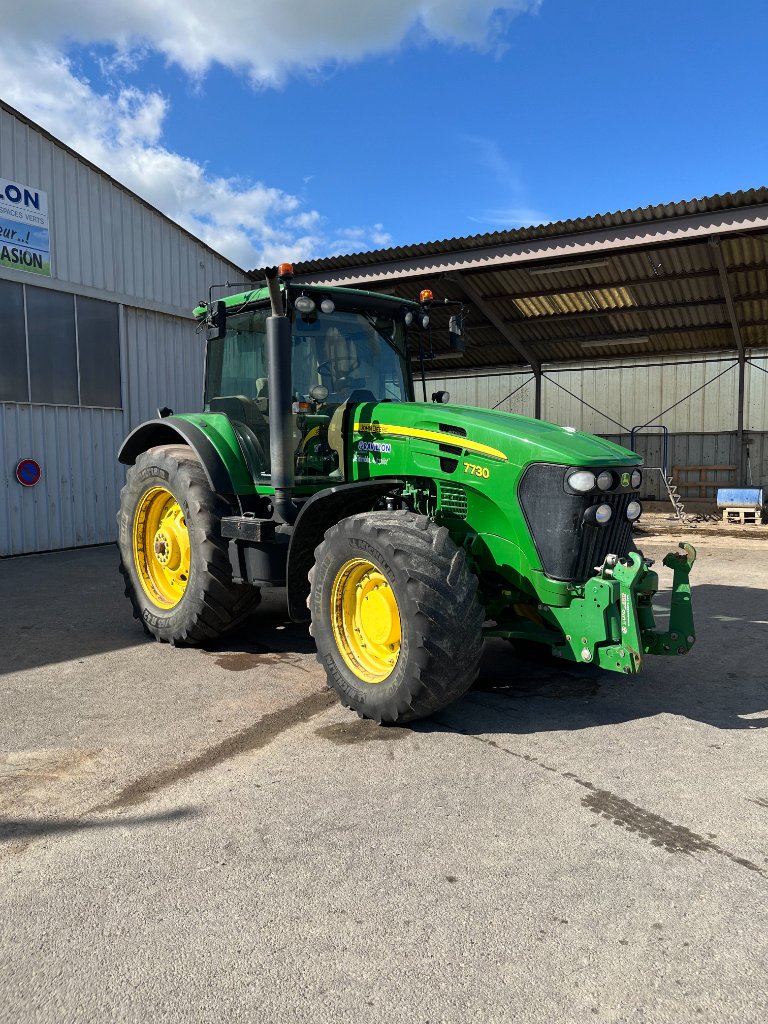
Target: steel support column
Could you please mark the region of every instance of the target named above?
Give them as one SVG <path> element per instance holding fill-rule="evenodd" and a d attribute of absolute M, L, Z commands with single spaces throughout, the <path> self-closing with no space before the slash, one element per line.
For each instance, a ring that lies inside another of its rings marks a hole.
<path fill-rule="evenodd" d="M 740 327 L 731 290 L 726 267 L 719 239 L 713 236 L 709 241 L 719 276 L 738 356 L 737 428 L 737 442 L 739 473 L 739 484 L 743 486 L 746 482 L 744 431 L 744 409 L 745 387 L 746 353 L 740 331 Z"/>
<path fill-rule="evenodd" d="M 541 419 L 542 403 L 542 382 L 543 376 L 540 365 L 538 368 L 533 368 L 534 372 L 535 393 L 534 394 L 534 417 L 537 419 Z"/>

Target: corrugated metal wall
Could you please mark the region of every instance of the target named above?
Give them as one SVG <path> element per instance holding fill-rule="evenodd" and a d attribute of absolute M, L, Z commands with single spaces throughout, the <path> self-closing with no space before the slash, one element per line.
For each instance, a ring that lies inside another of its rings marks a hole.
<path fill-rule="evenodd" d="M 673 433 L 718 432 L 734 430 L 736 421 L 737 371 L 733 354 L 725 352 L 706 356 L 693 356 L 694 364 L 673 356 L 641 360 L 637 358 L 613 360 L 604 365 L 547 364 L 542 389 L 542 415 L 544 419 L 593 433 L 606 433 L 620 425 L 626 429 L 649 422 L 681 399 L 686 399 L 659 419 Z M 492 407 L 499 403 L 500 410 L 533 415 L 533 381 L 510 399 L 501 401 L 529 377 L 529 373 L 499 373 L 494 375 L 472 376 L 463 375 L 434 377 L 428 384 L 434 390 L 441 388 L 450 391 L 452 403 Z M 760 352 L 752 357 L 756 365 L 746 367 L 745 428 L 757 431 L 768 430 L 768 375 L 757 366 L 768 367 L 768 353 Z M 713 381 L 690 398 L 684 398 L 708 381 Z"/>
<path fill-rule="evenodd" d="M 202 408 L 203 342 L 190 321 L 126 307 L 122 337 L 122 388 L 125 407 L 121 410 L 0 403 L 0 525 L 0 556 L 109 542 L 115 539 L 115 517 L 125 470 L 117 461 L 117 453 L 125 436 L 137 424 L 156 415 L 157 408 L 166 404 L 178 411 L 196 411 Z M 13 471 L 21 458 L 34 458 L 43 466 L 43 478 L 33 489 L 19 486 Z"/>
<path fill-rule="evenodd" d="M 107 542 L 115 537 L 115 513 L 118 506 L 121 473 L 115 471 L 115 452 L 122 438 L 123 414 L 119 410 L 77 409 L 68 407 L 9 404 L 0 405 L 0 462 L 3 466 L 0 512 L 4 528 L 0 530 L 0 555 L 4 555 Z M 29 488 L 20 486 L 15 480 L 14 469 L 20 458 L 36 458 L 44 470 L 39 485 Z"/>
<path fill-rule="evenodd" d="M 154 416 L 158 406 L 167 405 L 181 412 L 201 409 L 204 343 L 191 318 L 191 310 L 214 283 L 241 280 L 243 273 L 61 146 L 0 108 L 0 175 L 48 192 L 53 278 L 2 269 L 0 275 L 31 287 L 51 288 L 111 301 L 120 304 L 122 410 L 0 403 L 0 556 L 114 541 L 115 519 L 124 472 L 115 457 L 124 436 L 141 421 Z M 23 489 L 15 480 L 15 467 L 20 458 L 36 458 L 44 471 L 39 485 Z"/>
<path fill-rule="evenodd" d="M 125 327 L 124 362 L 127 385 L 124 389 L 125 425 L 126 432 L 150 417 L 155 417 L 158 407 L 167 406 L 178 412 L 194 412 L 202 409 L 202 389 L 205 336 L 196 332 L 195 325 L 187 320 L 125 307 L 124 316 Z"/>
<path fill-rule="evenodd" d="M 668 468 L 673 474 L 682 497 L 690 501 L 698 498 L 709 501 L 714 499 L 717 486 L 732 486 L 737 482 L 738 470 L 685 469 L 685 467 L 739 466 L 736 432 L 686 433 L 670 435 L 668 447 Z M 747 482 L 768 489 L 768 432 L 750 432 L 747 436 L 749 456 Z M 647 468 L 654 469 L 662 465 L 662 441 L 659 435 L 639 435 L 636 441 L 636 450 L 642 455 Z M 645 499 L 666 500 L 666 495 L 660 475 L 656 472 L 646 473 L 641 495 Z M 630 439 L 628 434 L 606 434 L 600 435 L 629 448 Z M 697 481 L 704 481 L 714 480 L 716 486 L 705 489 L 692 485 Z"/>
<path fill-rule="evenodd" d="M 542 418 L 607 437 L 629 447 L 629 428 L 648 423 L 671 406 L 675 406 L 656 420 L 670 431 L 668 466 L 739 465 L 735 432 L 738 377 L 732 354 L 725 351 L 688 364 L 680 357 L 615 360 L 606 365 L 547 364 L 542 389 Z M 529 372 L 431 378 L 427 391 L 445 389 L 451 393 L 451 402 L 503 410 L 533 416 L 534 385 Z M 745 381 L 745 427 L 752 483 L 768 488 L 768 372 L 768 352 L 760 351 L 750 357 L 754 365 L 747 365 Z M 647 433 L 638 437 L 637 448 L 648 466 L 661 466 L 661 437 Z M 645 497 L 650 497 L 659 490 L 655 476 L 649 477 Z M 690 499 L 698 495 L 699 489 L 681 486 L 681 493 Z M 680 475 L 680 483 L 697 478 L 695 471 Z M 724 483 L 733 477 L 724 471 L 713 476 Z M 523 385 L 511 398 L 505 398 Z"/>

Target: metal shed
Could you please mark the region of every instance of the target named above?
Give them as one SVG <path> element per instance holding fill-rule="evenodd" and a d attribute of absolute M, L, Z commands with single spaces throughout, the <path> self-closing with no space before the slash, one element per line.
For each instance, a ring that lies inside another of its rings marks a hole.
<path fill-rule="evenodd" d="M 534 415 L 635 444 L 653 467 L 663 463 L 663 430 L 669 434 L 667 461 L 687 499 L 711 499 L 719 483 L 768 483 L 768 188 L 746 191 L 511 230 L 304 262 L 295 266 L 298 281 L 377 289 L 415 299 L 422 288 L 431 288 L 436 296 L 465 299 L 470 305 L 466 351 L 460 359 L 448 361 L 439 312 L 435 320 L 434 358 L 428 363 L 428 377 L 451 392 L 454 400 Z M 649 480 L 649 498 L 660 488 Z"/>
<path fill-rule="evenodd" d="M 117 449 L 131 428 L 164 405 L 190 411 L 200 408 L 204 341 L 196 334 L 191 312 L 213 281 L 243 280 L 244 272 L 67 146 L 5 103 L 0 102 L 0 301 L 3 329 L 0 335 L 0 557 L 112 541 L 116 534 L 116 514 L 124 473 L 116 458 Z M 22 486 L 14 471 L 21 460 L 36 460 L 43 472 L 35 486 Z M 29 232 L 14 209 L 26 199 L 34 222 Z M 35 257 L 46 246 L 45 259 Z"/>

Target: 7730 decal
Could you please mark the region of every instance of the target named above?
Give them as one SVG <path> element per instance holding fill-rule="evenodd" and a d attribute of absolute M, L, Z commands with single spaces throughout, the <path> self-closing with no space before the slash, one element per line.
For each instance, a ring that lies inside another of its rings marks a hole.
<path fill-rule="evenodd" d="M 465 474 L 468 474 L 480 477 L 484 479 L 488 479 L 490 475 L 490 471 L 488 468 L 467 462 L 463 462 Z"/>

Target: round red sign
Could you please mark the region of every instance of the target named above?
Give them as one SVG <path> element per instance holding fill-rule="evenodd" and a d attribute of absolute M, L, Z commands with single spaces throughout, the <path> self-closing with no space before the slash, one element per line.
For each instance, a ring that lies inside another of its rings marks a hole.
<path fill-rule="evenodd" d="M 38 483 L 41 477 L 41 466 L 33 459 L 22 459 L 17 464 L 15 473 L 17 481 L 23 486 L 27 487 L 31 487 Z"/>

